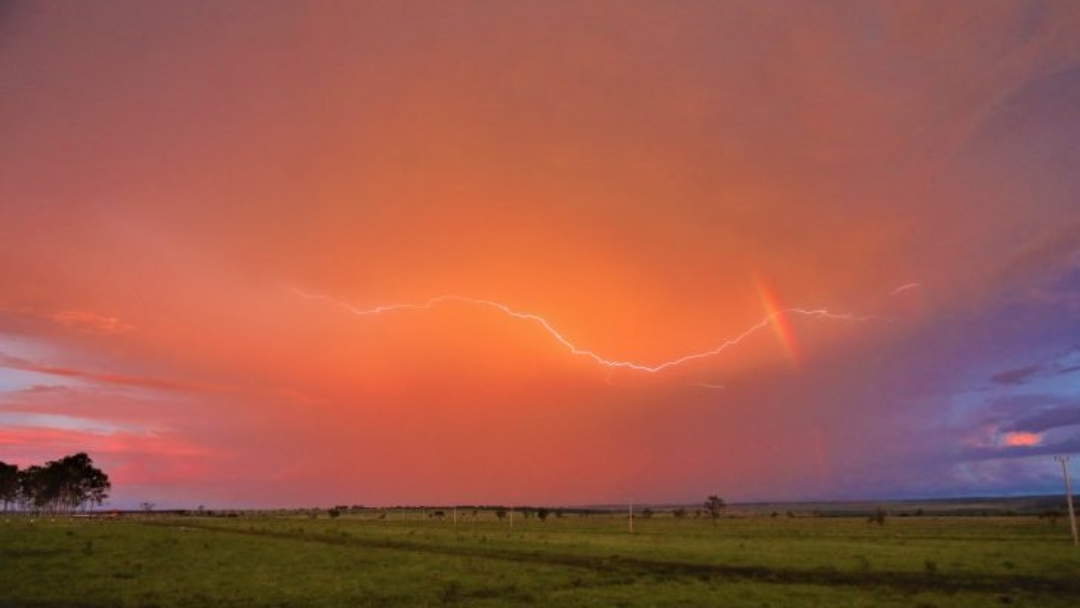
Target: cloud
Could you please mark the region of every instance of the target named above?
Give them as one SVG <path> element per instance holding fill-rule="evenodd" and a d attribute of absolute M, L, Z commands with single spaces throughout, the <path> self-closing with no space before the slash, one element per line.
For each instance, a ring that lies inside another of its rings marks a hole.
<path fill-rule="evenodd" d="M 1043 440 L 1042 436 L 1037 433 L 1025 432 L 1011 432 L 1004 434 L 1001 438 L 1001 445 L 1008 447 L 1022 447 L 1039 445 Z"/>
<path fill-rule="evenodd" d="M 1049 408 L 1033 415 L 1021 418 L 1005 426 L 1006 430 L 1013 432 L 1022 432 L 1039 433 L 1056 428 L 1080 424 L 1080 403 Z"/>
<path fill-rule="evenodd" d="M 1025 384 L 1034 379 L 1071 373 L 1080 369 L 1076 363 L 1080 358 L 1080 347 L 1072 346 L 1044 358 L 1036 363 L 995 373 L 991 376 L 991 380 L 1001 385 L 1016 385 Z"/>
<path fill-rule="evenodd" d="M 1046 230 L 1019 248 L 1007 263 L 1001 277 L 1006 280 L 1025 280 L 1033 276 L 1042 277 L 1046 280 L 1054 280 L 1080 267 L 1080 218 L 1074 218 Z"/>
<path fill-rule="evenodd" d="M 182 381 L 169 379 L 82 370 L 66 367 L 41 364 L 0 352 L 0 367 L 61 377 L 85 380 L 97 383 L 162 390 L 179 391 L 224 391 L 233 390 L 230 386 L 217 384 Z"/>
<path fill-rule="evenodd" d="M 1016 458 L 1024 458 L 1034 456 L 1042 456 L 1080 452 L 1080 434 L 1052 442 L 1043 441 L 1038 443 L 1003 444 L 994 446 L 971 448 L 959 454 L 958 461 L 971 461 Z"/>
<path fill-rule="evenodd" d="M 56 310 L 46 306 L 0 300 L 0 312 L 10 317 L 34 320 L 43 320 L 55 326 L 82 333 L 102 335 L 124 334 L 136 330 L 136 326 L 115 316 L 106 315 L 87 310 L 73 309 L 66 309 Z"/>
<path fill-rule="evenodd" d="M 1040 371 L 1042 367 L 1038 365 L 1033 365 L 1015 369 L 1003 371 L 993 375 L 991 379 L 996 382 L 1002 384 L 1022 384 L 1031 376 Z"/>
<path fill-rule="evenodd" d="M 97 434 L 110 434 L 123 431 L 123 432 L 142 433 L 147 430 L 127 424 L 56 414 L 50 414 L 15 412 L 0 412 L 0 425 L 8 427 L 48 428 L 78 431 Z"/>
<path fill-rule="evenodd" d="M 87 311 L 68 310 L 47 315 L 50 319 L 63 326 L 79 331 L 97 334 L 120 334 L 134 330 L 135 326 L 124 322 L 115 317 L 110 317 Z"/>

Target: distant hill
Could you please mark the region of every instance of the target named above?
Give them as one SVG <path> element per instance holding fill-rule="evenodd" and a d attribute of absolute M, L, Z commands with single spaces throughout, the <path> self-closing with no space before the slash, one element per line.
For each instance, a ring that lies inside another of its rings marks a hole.
<path fill-rule="evenodd" d="M 1066 511 L 1066 498 L 1061 494 L 1011 497 L 965 497 L 957 498 L 863 501 L 775 502 L 733 504 L 728 509 L 728 513 L 770 513 L 776 511 L 783 513 L 789 511 L 796 513 L 823 516 L 849 516 L 871 514 L 880 506 L 895 515 L 1036 515 L 1051 511 Z"/>

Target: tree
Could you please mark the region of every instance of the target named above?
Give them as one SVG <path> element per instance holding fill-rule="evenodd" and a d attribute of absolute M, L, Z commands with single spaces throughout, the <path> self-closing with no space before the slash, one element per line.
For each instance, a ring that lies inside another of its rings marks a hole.
<path fill-rule="evenodd" d="M 0 500 L 3 504 L 3 508 L 6 513 L 9 509 L 11 504 L 16 502 L 19 498 L 20 482 L 18 465 L 10 464 L 10 465 L 0 461 Z"/>
<path fill-rule="evenodd" d="M 94 466 L 90 457 L 83 452 L 46 463 L 43 467 L 35 464 L 20 471 L 16 469 L 14 473 L 17 494 L 12 500 L 4 493 L 5 504 L 14 501 L 23 510 L 62 512 L 71 512 L 89 505 L 100 504 L 107 498 L 111 485 L 106 474 Z M 9 476 L 11 469 L 5 466 L 3 475 Z"/>
<path fill-rule="evenodd" d="M 45 469 L 38 465 L 32 465 L 18 472 L 19 486 L 19 505 L 21 510 L 39 509 L 43 507 L 47 499 L 47 490 L 45 486 Z"/>
<path fill-rule="evenodd" d="M 111 487 L 107 475 L 93 465 L 92 459 L 85 453 L 79 453 L 74 455 L 65 457 L 54 463 L 48 463 L 47 468 L 55 467 L 56 471 L 50 475 L 56 476 L 59 509 L 71 511 L 91 505 L 103 503 Z"/>
<path fill-rule="evenodd" d="M 498 508 L 495 512 L 496 517 L 500 520 L 503 520 L 506 516 L 508 511 L 504 508 Z"/>
<path fill-rule="evenodd" d="M 537 509 L 537 517 L 542 521 L 546 521 L 550 513 L 549 509 L 541 507 Z"/>
<path fill-rule="evenodd" d="M 685 508 L 680 507 L 673 510 L 673 517 L 677 519 L 685 519 L 687 512 Z"/>
<path fill-rule="evenodd" d="M 725 501 L 717 495 L 710 495 L 707 499 L 704 504 L 710 515 L 713 524 L 715 525 L 726 505 Z"/>

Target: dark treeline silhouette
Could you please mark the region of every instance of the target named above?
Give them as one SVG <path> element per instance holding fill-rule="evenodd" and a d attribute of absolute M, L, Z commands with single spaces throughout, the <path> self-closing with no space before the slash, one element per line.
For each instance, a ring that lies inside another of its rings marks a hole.
<path fill-rule="evenodd" d="M 111 485 L 107 474 L 93 466 L 92 459 L 85 453 L 79 453 L 40 465 L 33 465 L 21 470 L 17 466 L 0 462 L 0 499 L 5 513 L 13 508 L 26 512 L 71 513 L 89 506 L 102 504 L 108 495 Z"/>

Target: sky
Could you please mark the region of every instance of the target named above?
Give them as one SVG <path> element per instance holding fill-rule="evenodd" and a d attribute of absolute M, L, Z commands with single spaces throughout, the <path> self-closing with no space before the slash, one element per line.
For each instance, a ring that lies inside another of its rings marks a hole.
<path fill-rule="evenodd" d="M 0 2 L 0 460 L 25 466 L 85 450 L 113 481 L 112 505 L 184 508 L 425 504 L 595 504 L 699 502 L 712 493 L 736 501 L 901 498 L 1060 492 L 1062 472 L 1051 456 L 1080 452 L 1080 22 L 1080 3 L 1066 1 L 742 2 L 178 2 L 15 2 Z"/>

